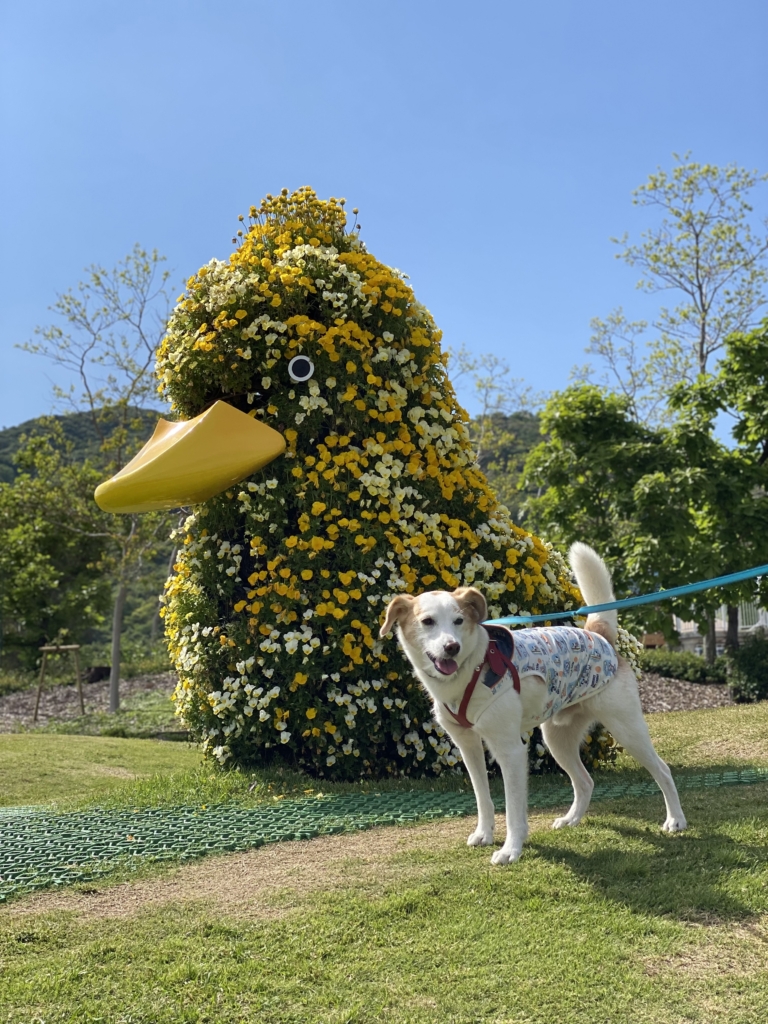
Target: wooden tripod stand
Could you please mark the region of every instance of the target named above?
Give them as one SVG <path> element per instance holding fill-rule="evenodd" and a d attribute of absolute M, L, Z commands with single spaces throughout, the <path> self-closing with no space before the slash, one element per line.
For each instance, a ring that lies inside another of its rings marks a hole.
<path fill-rule="evenodd" d="M 40 701 L 45 678 L 48 653 L 72 652 L 74 659 L 76 677 L 82 714 L 85 713 L 79 657 L 80 645 L 51 645 L 38 648 L 43 655 L 42 660 L 33 721 L 37 722 Z"/>

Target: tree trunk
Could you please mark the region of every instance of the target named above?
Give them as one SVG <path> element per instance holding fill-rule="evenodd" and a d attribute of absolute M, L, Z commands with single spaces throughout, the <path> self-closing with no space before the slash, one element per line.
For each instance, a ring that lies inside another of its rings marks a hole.
<path fill-rule="evenodd" d="M 707 623 L 707 631 L 704 640 L 705 640 L 704 649 L 706 662 L 710 665 L 714 664 L 717 655 L 716 642 L 715 613 L 713 612 L 708 616 Z"/>
<path fill-rule="evenodd" d="M 738 606 L 727 605 L 727 630 L 725 644 L 726 649 L 733 651 L 739 650 L 739 613 Z"/>
<path fill-rule="evenodd" d="M 109 711 L 114 714 L 119 708 L 120 658 L 121 635 L 127 588 L 124 583 L 120 583 L 114 607 L 112 633 L 110 687 L 110 702 Z"/>

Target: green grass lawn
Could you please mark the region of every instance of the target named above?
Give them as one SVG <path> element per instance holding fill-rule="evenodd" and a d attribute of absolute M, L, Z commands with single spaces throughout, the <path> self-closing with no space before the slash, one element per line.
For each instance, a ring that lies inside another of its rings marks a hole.
<path fill-rule="evenodd" d="M 184 743 L 72 735 L 56 735 L 36 733 L 0 734 L 0 806 L 54 803 L 67 806 L 105 798 L 113 791 L 123 789 L 146 777 L 165 781 L 174 772 L 195 772 L 201 762 L 197 748 Z"/>
<path fill-rule="evenodd" d="M 674 837 L 660 833 L 661 799 L 636 799 L 600 804 L 579 828 L 550 832 L 551 815 L 533 817 L 532 835 L 521 861 L 504 869 L 491 867 L 488 850 L 469 850 L 463 842 L 469 822 L 402 828 L 268 848 L 173 869 L 170 878 L 148 873 L 139 883 L 91 887 L 71 899 L 54 893 L 0 908 L 1 1019 L 10 1022 L 149 1024 L 264 1022 L 268 1024 L 427 1024 L 431 1022 L 530 1024 L 680 1024 L 757 1024 L 768 1017 L 768 821 L 765 813 L 768 785 L 688 793 L 685 803 L 692 829 Z"/>
<path fill-rule="evenodd" d="M 147 865 L 65 891 L 19 899 L 0 908 L 0 1021 L 11 1023 L 224 1024 L 255 1021 L 279 1024 L 445 1024 L 678 1024 L 682 1022 L 757 1024 L 768 1018 L 768 784 L 684 791 L 683 800 L 691 828 L 678 836 L 661 834 L 662 797 L 596 802 L 581 827 L 552 832 L 553 812 L 532 815 L 532 834 L 521 861 L 504 869 L 491 866 L 489 850 L 469 850 L 464 844 L 470 819 L 290 843 L 174 867 Z M 346 791 L 287 773 L 225 774 L 198 765 L 198 753 L 184 744 L 36 733 L 0 737 L 0 791 L 6 804 L 58 800 L 66 804 L 143 805 L 224 799 L 251 800 L 312 790 Z M 768 703 L 710 711 L 650 716 L 656 746 L 677 772 L 768 763 Z M 451 787 L 467 784 L 450 777 L 441 781 L 389 783 L 386 788 Z M 637 767 L 624 756 L 606 775 L 634 778 Z M 563 786 L 562 780 L 543 779 L 534 784 Z"/>

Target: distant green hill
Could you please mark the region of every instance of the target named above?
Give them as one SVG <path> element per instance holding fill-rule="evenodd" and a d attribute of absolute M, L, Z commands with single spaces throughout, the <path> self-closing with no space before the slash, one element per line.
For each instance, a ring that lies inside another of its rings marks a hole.
<path fill-rule="evenodd" d="M 87 459 L 98 462 L 100 444 L 98 435 L 89 413 L 79 412 L 33 419 L 19 425 L 0 430 L 0 482 L 12 482 L 16 475 L 17 469 L 14 458 L 21 444 L 22 437 L 45 432 L 47 420 L 52 419 L 60 423 L 66 437 L 74 446 L 74 453 L 77 459 L 83 461 Z M 131 412 L 138 418 L 145 422 L 145 428 L 139 434 L 147 440 L 152 432 L 160 414 L 152 410 L 135 409 Z"/>
<path fill-rule="evenodd" d="M 515 522 L 520 523 L 522 518 L 521 505 L 529 495 L 526 491 L 516 489 L 527 456 L 531 449 L 543 441 L 538 415 L 525 411 L 518 411 L 508 415 L 496 413 L 489 417 L 484 430 L 481 421 L 473 420 L 471 424 L 472 435 L 476 442 L 482 438 L 479 463 L 497 497 L 509 508 Z"/>

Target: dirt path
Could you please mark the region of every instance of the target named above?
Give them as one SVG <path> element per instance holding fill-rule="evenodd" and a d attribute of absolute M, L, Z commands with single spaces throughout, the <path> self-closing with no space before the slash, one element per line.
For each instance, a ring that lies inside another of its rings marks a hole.
<path fill-rule="evenodd" d="M 403 827 L 388 827 L 294 842 L 272 844 L 244 853 L 215 856 L 176 868 L 161 877 L 100 887 L 98 881 L 79 891 L 43 892 L 0 909 L 0 922 L 32 914 L 65 911 L 77 913 L 78 919 L 127 917 L 169 904 L 202 903 L 228 918 L 277 918 L 290 911 L 304 896 L 315 891 L 355 887 L 363 891 L 379 892 L 386 880 L 410 881 L 432 870 L 431 864 L 404 855 L 454 845 L 460 849 L 473 826 L 471 817 Z M 552 814 L 530 816 L 531 832 L 551 826 Z M 497 834 L 504 836 L 505 827 L 503 815 L 496 815 Z M 476 852 L 490 863 L 490 849 Z"/>

